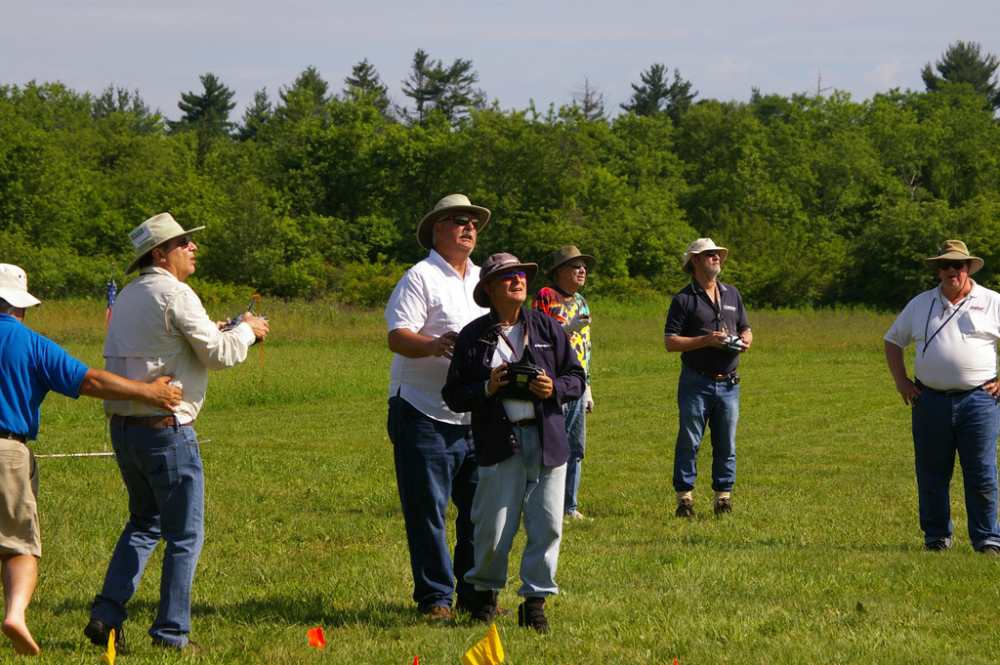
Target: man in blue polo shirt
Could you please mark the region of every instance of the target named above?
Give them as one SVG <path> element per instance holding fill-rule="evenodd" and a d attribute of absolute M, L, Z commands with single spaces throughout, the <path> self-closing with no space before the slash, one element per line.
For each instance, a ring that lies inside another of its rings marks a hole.
<path fill-rule="evenodd" d="M 26 444 L 28 440 L 37 438 L 41 402 L 51 390 L 73 398 L 83 395 L 106 399 L 139 399 L 163 408 L 172 408 L 180 404 L 181 390 L 169 385 L 169 375 L 148 384 L 129 381 L 102 370 L 90 369 L 51 341 L 26 328 L 23 323 L 25 309 L 41 303 L 27 291 L 25 273 L 20 267 L 0 263 L 0 570 L 4 595 L 4 618 L 0 627 L 19 655 L 34 656 L 40 651 L 25 623 L 25 612 L 37 582 L 37 560 L 42 555 L 37 507 L 38 475 L 33 454 Z"/>
<path fill-rule="evenodd" d="M 732 514 L 731 492 L 735 481 L 736 462 L 735 439 L 739 408 L 739 354 L 748 351 L 753 339 L 741 296 L 735 288 L 717 280 L 729 250 L 718 246 L 709 238 L 700 238 L 690 244 L 684 256 L 683 271 L 694 276 L 691 283 L 675 296 L 669 309 L 665 329 L 664 345 L 668 352 L 681 352 L 682 369 L 678 386 L 679 430 L 675 450 L 673 480 L 677 501 L 676 517 L 691 519 L 695 517 L 692 494 L 697 474 L 696 459 L 706 424 L 710 427 L 713 453 L 712 486 L 714 491 L 713 510 L 716 515 Z"/>

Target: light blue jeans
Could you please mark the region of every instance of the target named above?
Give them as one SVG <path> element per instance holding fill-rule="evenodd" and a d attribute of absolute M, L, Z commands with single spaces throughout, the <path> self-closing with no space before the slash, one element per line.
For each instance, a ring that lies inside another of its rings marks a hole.
<path fill-rule="evenodd" d="M 694 489 L 697 472 L 696 460 L 706 425 L 710 428 L 713 460 L 712 469 L 712 488 L 716 491 L 732 491 L 735 482 L 736 466 L 736 449 L 735 438 L 739 412 L 739 384 L 734 381 L 717 381 L 683 367 L 680 374 L 677 400 L 679 409 L 679 428 L 675 450 L 673 484 L 675 491 L 689 491 Z"/>
<path fill-rule="evenodd" d="M 119 539 L 108 567 L 101 593 L 95 597 L 89 616 L 113 627 L 121 625 L 127 618 L 126 603 L 132 598 L 141 579 L 147 560 L 161 538 L 166 541 L 163 558 L 158 613 L 149 631 L 149 635 L 179 649 L 186 647 L 190 630 L 191 589 L 204 538 L 204 478 L 198 443 L 192 427 L 175 425 L 164 430 L 130 425 L 126 424 L 110 424 L 110 432 L 117 462 L 129 496 L 130 518 Z"/>
<path fill-rule="evenodd" d="M 475 565 L 464 578 L 479 591 L 504 588 L 507 582 L 509 554 L 523 515 L 526 542 L 521 561 L 520 576 L 523 583 L 517 592 L 522 597 L 542 597 L 559 593 L 554 578 L 556 572 L 561 538 L 566 466 L 543 467 L 539 434 L 536 426 L 513 429 L 523 451 L 493 466 L 479 466 L 479 481 L 473 503 L 472 520 L 475 526 Z"/>
<path fill-rule="evenodd" d="M 585 410 L 586 404 L 583 398 L 564 403 L 563 408 L 567 437 L 570 449 L 570 456 L 566 469 L 566 485 L 564 507 L 564 512 L 569 515 L 578 509 L 578 494 L 581 472 L 581 463 L 585 456 L 586 426 Z"/>

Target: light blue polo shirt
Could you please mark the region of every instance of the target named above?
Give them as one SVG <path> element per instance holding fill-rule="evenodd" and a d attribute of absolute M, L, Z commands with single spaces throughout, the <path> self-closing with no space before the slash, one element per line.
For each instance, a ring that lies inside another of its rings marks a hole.
<path fill-rule="evenodd" d="M 73 398 L 77 398 L 88 367 L 53 342 L 30 330 L 12 316 L 0 314 L 0 431 L 23 435 L 30 439 L 36 439 L 39 425 L 40 405 L 50 390 Z"/>

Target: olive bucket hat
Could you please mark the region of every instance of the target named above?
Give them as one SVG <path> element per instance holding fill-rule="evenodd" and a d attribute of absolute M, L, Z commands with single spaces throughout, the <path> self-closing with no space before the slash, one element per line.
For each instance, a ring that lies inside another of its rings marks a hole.
<path fill-rule="evenodd" d="M 596 265 L 597 260 L 594 256 L 582 254 L 576 246 L 566 246 L 561 248 L 554 253 L 552 267 L 545 273 L 547 278 L 551 280 L 555 280 L 556 273 L 561 266 L 570 261 L 576 259 L 582 259 L 586 267 L 588 273 L 592 271 Z"/>
<path fill-rule="evenodd" d="M 962 240 L 945 240 L 939 248 L 936 256 L 930 257 L 924 259 L 925 264 L 936 271 L 938 260 L 961 260 L 970 262 L 969 275 L 973 274 L 980 270 L 984 265 L 983 259 L 970 255 L 966 245 Z"/>
<path fill-rule="evenodd" d="M 521 263 L 516 256 L 508 253 L 499 253 L 490 256 L 483 264 L 481 268 L 479 281 L 474 288 L 473 298 L 477 305 L 486 308 L 490 307 L 489 298 L 482 287 L 490 283 L 499 276 L 512 271 L 524 270 L 526 280 L 526 288 L 530 287 L 537 275 L 538 265 L 534 263 Z"/>

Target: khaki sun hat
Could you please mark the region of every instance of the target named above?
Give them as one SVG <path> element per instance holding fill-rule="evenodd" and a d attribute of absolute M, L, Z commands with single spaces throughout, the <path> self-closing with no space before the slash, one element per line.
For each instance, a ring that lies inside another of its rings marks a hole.
<path fill-rule="evenodd" d="M 449 213 L 465 212 L 478 221 L 476 225 L 477 233 L 487 224 L 491 214 L 490 210 L 483 207 L 472 205 L 467 196 L 460 194 L 453 194 L 443 198 L 436 203 L 432 211 L 427 214 L 419 223 L 417 227 L 417 235 L 418 243 L 425 249 L 430 251 L 433 247 L 433 236 L 432 232 L 433 224 L 443 218 L 450 216 Z"/>
<path fill-rule="evenodd" d="M 937 263 L 939 259 L 950 260 L 963 260 L 971 262 L 969 274 L 974 274 L 984 266 L 984 262 L 981 258 L 970 255 L 966 245 L 963 241 L 954 239 L 944 241 L 938 250 L 937 256 L 931 257 L 924 259 L 926 265 L 937 271 Z"/>
<path fill-rule="evenodd" d="M 683 272 L 690 274 L 694 274 L 694 269 L 691 264 L 691 260 L 694 256 L 707 251 L 715 250 L 720 253 L 720 263 L 724 262 L 728 255 L 728 249 L 716 245 L 712 239 L 708 238 L 699 238 L 690 244 L 684 254 L 684 264 L 682 268 Z"/>
<path fill-rule="evenodd" d="M 489 257 L 482 265 L 479 280 L 473 291 L 473 300 L 481 307 L 488 308 L 490 304 L 488 295 L 483 291 L 483 286 L 489 283 L 502 274 L 517 270 L 523 270 L 526 274 L 526 288 L 530 287 L 538 273 L 538 265 L 534 263 L 521 263 L 514 255 L 507 253 L 498 253 Z"/>
<path fill-rule="evenodd" d="M 558 269 L 564 264 L 574 259 L 578 258 L 583 259 L 585 265 L 588 273 L 592 271 L 596 265 L 597 260 L 594 256 L 582 254 L 576 246 L 566 246 L 561 248 L 554 253 L 552 267 L 545 273 L 547 278 L 551 280 L 555 280 L 555 276 Z"/>
<path fill-rule="evenodd" d="M 169 213 L 162 213 L 146 220 L 129 233 L 129 237 L 133 245 L 136 256 L 126 269 L 126 274 L 133 272 L 142 258 L 156 247 L 175 238 L 204 229 L 205 225 L 186 230 L 181 227 Z"/>
<path fill-rule="evenodd" d="M 27 292 L 27 280 L 25 271 L 18 266 L 4 263 L 0 265 L 0 297 L 12 306 L 18 308 L 27 308 L 39 305 L 40 301 Z"/>

